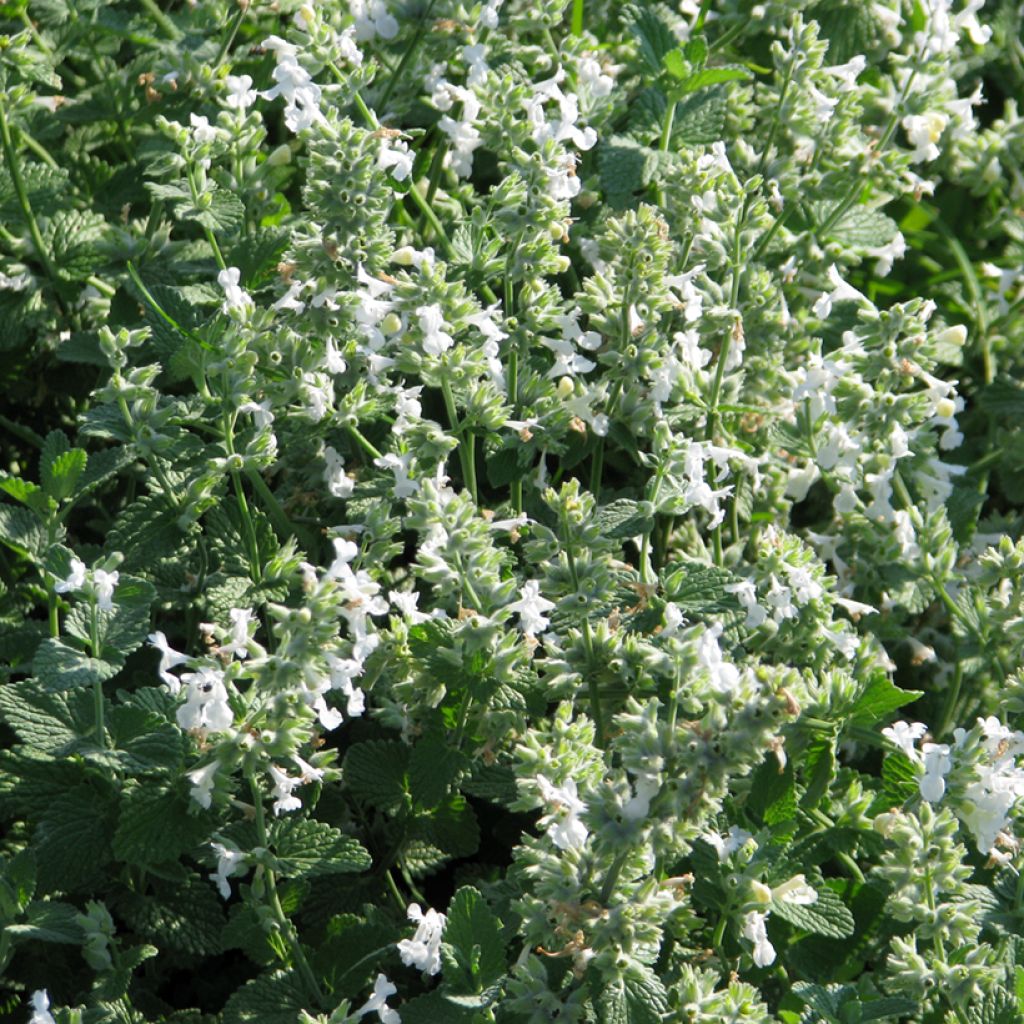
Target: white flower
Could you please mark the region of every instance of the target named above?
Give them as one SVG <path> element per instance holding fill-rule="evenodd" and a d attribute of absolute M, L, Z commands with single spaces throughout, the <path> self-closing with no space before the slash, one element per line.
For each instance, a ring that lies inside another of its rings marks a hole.
<path fill-rule="evenodd" d="M 161 657 L 158 669 L 158 673 L 172 695 L 176 695 L 180 690 L 181 683 L 179 679 L 171 674 L 169 670 L 188 663 L 191 659 L 187 656 L 170 648 L 165 635 L 161 630 L 147 636 L 148 643 L 160 652 Z"/>
<path fill-rule="evenodd" d="M 397 21 L 388 11 L 386 3 L 382 0 L 350 0 L 349 9 L 355 19 L 355 39 L 361 42 L 372 40 L 378 35 L 388 41 L 397 35 L 399 28 Z"/>
<path fill-rule="evenodd" d="M 215 872 L 210 873 L 208 877 L 216 882 L 221 897 L 226 900 L 231 897 L 231 890 L 228 878 L 244 870 L 246 854 L 232 846 L 216 842 L 211 842 L 211 846 L 218 858 L 218 863 Z"/>
<path fill-rule="evenodd" d="M 228 314 L 231 310 L 246 311 L 254 306 L 250 296 L 240 285 L 240 270 L 234 266 L 219 271 L 217 280 L 225 294 L 225 299 L 222 305 L 222 311 Z"/>
<path fill-rule="evenodd" d="M 190 792 L 190 797 L 207 810 L 211 807 L 214 785 L 219 766 L 216 760 L 207 765 L 187 773 L 186 777 L 193 783 Z"/>
<path fill-rule="evenodd" d="M 417 924 L 417 929 L 412 939 L 404 939 L 396 944 L 403 963 L 409 966 L 414 966 L 430 975 L 436 975 L 441 969 L 440 949 L 446 918 L 433 909 L 428 909 L 425 914 L 417 903 L 413 903 L 408 906 L 407 915 L 409 920 Z"/>
<path fill-rule="evenodd" d="M 329 493 L 335 497 L 344 499 L 350 497 L 354 488 L 354 480 L 344 472 L 344 459 L 333 447 L 327 446 L 324 451 L 325 468 L 323 478 Z"/>
<path fill-rule="evenodd" d="M 115 571 L 111 573 L 101 569 L 93 570 L 93 583 L 97 600 L 97 607 L 102 610 L 113 610 L 113 594 L 119 579 L 119 573 Z"/>
<path fill-rule="evenodd" d="M 744 580 L 733 584 L 728 584 L 725 588 L 726 592 L 735 594 L 746 613 L 745 627 L 750 628 L 757 628 L 766 621 L 768 614 L 757 602 L 757 592 L 754 583 L 750 580 Z"/>
<path fill-rule="evenodd" d="M 945 776 L 950 770 L 952 766 L 949 746 L 945 744 L 925 743 L 922 747 L 922 758 L 925 772 L 919 780 L 919 789 L 922 797 L 930 803 L 935 803 L 940 800 L 945 792 Z"/>
<path fill-rule="evenodd" d="M 920 722 L 909 724 L 904 721 L 897 721 L 892 726 L 882 729 L 882 734 L 909 758 L 913 760 L 918 760 L 919 756 L 915 746 L 917 741 L 927 733 L 927 726 Z"/>
<path fill-rule="evenodd" d="M 759 967 L 766 967 L 773 963 L 776 956 L 775 949 L 767 938 L 766 925 L 766 915 L 756 911 L 751 911 L 744 917 L 742 936 L 753 944 L 753 961 Z"/>
<path fill-rule="evenodd" d="M 373 993 L 367 1002 L 352 1015 L 357 1019 L 376 1010 L 381 1024 L 401 1024 L 401 1019 L 399 1013 L 385 1004 L 388 997 L 397 993 L 397 987 L 387 979 L 383 973 L 379 973 L 375 981 Z"/>
<path fill-rule="evenodd" d="M 911 156 L 912 162 L 916 163 L 934 160 L 941 154 L 937 144 L 949 122 L 949 116 L 939 111 L 932 111 L 921 115 L 908 115 L 903 118 L 901 123 L 907 134 L 908 140 L 915 148 Z"/>
<path fill-rule="evenodd" d="M 248 657 L 248 648 L 250 643 L 249 628 L 250 623 L 255 622 L 253 610 L 232 608 L 228 613 L 232 624 L 229 633 L 230 640 L 225 644 L 220 645 L 219 650 L 221 654 L 235 654 L 240 660 Z"/>
<path fill-rule="evenodd" d="M 227 95 L 224 100 L 225 104 L 230 108 L 243 111 L 256 102 L 258 93 L 252 88 L 253 80 L 249 75 L 234 76 L 229 74 L 224 81 L 227 91 Z"/>
<path fill-rule="evenodd" d="M 304 780 L 300 777 L 290 777 L 275 765 L 269 764 L 268 770 L 274 782 L 274 789 L 273 793 L 275 800 L 273 805 L 274 815 L 278 817 L 281 813 L 299 809 L 302 805 L 300 799 L 292 794 L 293 789 L 302 784 Z"/>
<path fill-rule="evenodd" d="M 233 723 L 233 714 L 228 703 L 228 695 L 223 680 L 223 673 L 216 669 L 204 667 L 183 676 L 181 681 L 188 687 L 187 701 L 177 709 L 176 718 L 179 725 L 185 730 L 204 729 L 214 732 L 226 731 Z"/>
<path fill-rule="evenodd" d="M 554 813 L 549 816 L 547 831 L 555 845 L 560 849 L 566 850 L 583 848 L 589 832 L 583 822 L 579 820 L 579 815 L 586 811 L 586 805 L 578 797 L 576 780 L 570 777 L 562 787 L 556 787 L 543 775 L 538 775 L 536 779 L 541 796 L 545 803 L 554 808 Z"/>
<path fill-rule="evenodd" d="M 827 272 L 828 278 L 833 287 L 832 292 L 823 292 L 813 305 L 813 311 L 818 318 L 823 320 L 829 318 L 833 306 L 836 302 L 851 301 L 868 304 L 867 298 L 861 293 L 845 282 L 841 277 L 836 265 L 832 263 Z"/>
<path fill-rule="evenodd" d="M 32 995 L 31 1000 L 33 1011 L 29 1024 L 55 1024 L 55 1020 L 49 1010 L 49 998 L 46 990 L 37 990 Z"/>
<path fill-rule="evenodd" d="M 192 127 L 192 135 L 196 142 L 201 144 L 215 141 L 219 133 L 219 129 L 213 126 L 211 126 L 207 117 L 190 113 L 190 123 Z"/>
<path fill-rule="evenodd" d="M 423 344 L 424 351 L 433 356 L 440 356 L 454 344 L 453 338 L 443 330 L 445 324 L 440 306 L 436 303 L 428 306 L 419 307 L 416 311 L 424 335 Z"/>
<path fill-rule="evenodd" d="M 701 834 L 700 838 L 714 848 L 720 862 L 724 862 L 730 855 L 743 847 L 747 842 L 753 838 L 752 834 L 734 824 L 724 836 L 716 832 L 709 832 Z"/>
<path fill-rule="evenodd" d="M 297 61 L 295 48 L 274 35 L 263 42 L 264 48 L 274 50 L 278 62 L 273 73 L 275 84 L 271 89 L 262 93 L 263 98 L 270 100 L 282 96 L 286 102 L 285 121 L 288 128 L 296 133 L 323 120 L 323 115 L 319 108 L 321 93 L 320 87 L 313 82 L 311 76 Z"/>
<path fill-rule="evenodd" d="M 70 572 L 67 578 L 55 583 L 54 587 L 55 593 L 65 593 L 80 590 L 84 587 L 86 579 L 86 568 L 83 562 L 74 556 L 71 561 Z"/>
<path fill-rule="evenodd" d="M 806 877 L 802 874 L 798 874 L 773 889 L 772 894 L 773 899 L 796 905 L 810 905 L 816 903 L 818 899 L 818 895 L 815 889 L 806 883 Z"/>
<path fill-rule="evenodd" d="M 697 661 L 700 666 L 707 670 L 712 688 L 717 692 L 723 694 L 730 694 L 738 687 L 740 675 L 736 666 L 724 660 L 717 639 L 724 627 L 718 623 L 710 628 L 705 629 L 698 641 Z"/>
<path fill-rule="evenodd" d="M 839 80 L 841 92 L 849 92 L 855 90 L 857 77 L 862 73 L 866 66 L 866 57 L 858 54 L 845 64 L 821 68 L 824 72 Z"/>
<path fill-rule="evenodd" d="M 545 613 L 556 607 L 554 603 L 542 597 L 540 593 L 540 583 L 535 580 L 527 580 L 520 591 L 520 599 L 507 605 L 506 610 L 519 613 L 520 619 L 520 627 L 525 634 L 536 635 L 544 632 L 550 624 Z"/>
<path fill-rule="evenodd" d="M 392 177 L 399 182 L 406 180 L 411 175 L 413 166 L 413 155 L 404 141 L 396 140 L 392 142 L 383 141 L 378 158 L 377 167 L 384 170 L 391 169 Z"/>

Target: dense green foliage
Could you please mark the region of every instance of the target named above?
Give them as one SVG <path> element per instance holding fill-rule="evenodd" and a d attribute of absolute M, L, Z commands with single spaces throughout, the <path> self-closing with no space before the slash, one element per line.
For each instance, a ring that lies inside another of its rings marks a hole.
<path fill-rule="evenodd" d="M 1024 908 L 1019 799 L 1024 793 L 1024 120 L 1024 8 L 1012 0 L 683 0 L 679 3 L 221 0 L 8 0 L 0 19 L 0 1012 L 31 1024 L 335 1024 L 371 1017 L 387 1024 L 723 1022 L 1005 1024 L 1024 1018 Z"/>

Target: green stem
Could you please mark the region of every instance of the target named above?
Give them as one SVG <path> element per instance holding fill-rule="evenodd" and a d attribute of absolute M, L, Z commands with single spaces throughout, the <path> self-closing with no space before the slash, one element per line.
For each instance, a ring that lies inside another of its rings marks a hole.
<path fill-rule="evenodd" d="M 386 106 L 398 81 L 402 78 L 403 74 L 413 57 L 417 48 L 426 35 L 425 24 L 434 6 L 435 0 L 429 0 L 413 32 L 410 40 L 395 71 L 391 75 L 380 101 L 380 108 Z"/>
<path fill-rule="evenodd" d="M 352 439 L 373 459 L 380 459 L 383 457 L 381 452 L 361 433 L 355 425 L 349 424 L 345 424 L 347 431 Z"/>
<path fill-rule="evenodd" d="M 106 743 L 104 719 L 104 698 L 102 681 L 98 679 L 93 683 L 94 697 L 94 714 L 96 742 L 101 749 L 106 749 Z M 91 601 L 90 618 L 90 643 L 93 658 L 100 659 L 101 655 L 101 647 L 99 639 L 98 616 L 95 598 Z"/>
<path fill-rule="evenodd" d="M 472 433 L 466 430 L 459 420 L 452 390 L 448 380 L 445 376 L 442 380 L 442 392 L 451 428 L 458 438 L 458 451 L 463 478 L 463 483 L 469 492 L 475 504 L 478 500 L 475 464 L 475 445 Z"/>
<path fill-rule="evenodd" d="M 259 583 L 262 578 L 262 569 L 259 545 L 254 524 L 242 483 L 240 472 L 232 467 L 230 473 L 243 526 L 250 565 L 250 575 L 254 582 Z M 235 456 L 233 440 L 233 426 L 231 414 L 225 409 L 223 416 L 224 441 L 229 460 Z M 227 390 L 227 383 L 225 379 L 225 393 Z"/>
<path fill-rule="evenodd" d="M 175 25 L 158 6 L 154 0 L 139 0 L 140 5 L 150 16 L 153 20 L 170 40 L 176 40 L 180 38 L 181 34 Z"/>
<path fill-rule="evenodd" d="M 249 8 L 249 3 L 239 3 L 238 8 L 224 35 L 215 60 L 213 64 L 213 70 L 219 68 L 236 36 L 242 22 Z"/>
<path fill-rule="evenodd" d="M 628 856 L 629 850 L 624 850 L 617 855 L 612 864 L 606 877 L 599 895 L 599 902 L 602 906 L 606 906 L 613 892 L 619 876 Z"/>
<path fill-rule="evenodd" d="M 315 546 L 314 539 L 303 529 L 294 524 L 260 473 L 252 467 L 247 467 L 245 471 L 247 478 L 259 496 L 274 526 L 282 540 L 289 536 L 294 537 L 308 551 L 312 551 Z"/>
<path fill-rule="evenodd" d="M 31 206 L 15 149 L 6 113 L 7 100 L 0 102 L 0 142 L 3 146 L 5 162 L 12 181 L 25 224 L 28 229 L 38 259 L 56 291 L 59 280 L 58 274 L 51 260 L 49 252 L 43 240 L 37 219 Z M 56 298 L 62 314 L 65 312 L 62 301 L 58 292 Z"/>
<path fill-rule="evenodd" d="M 584 22 L 584 18 L 585 0 L 573 0 L 571 20 L 571 34 L 578 37 L 582 35 Z"/>
<path fill-rule="evenodd" d="M 322 991 L 314 975 L 300 943 L 297 932 L 284 912 L 277 890 L 275 874 L 270 868 L 264 868 L 267 885 L 268 902 L 275 921 L 291 947 L 294 960 L 311 996 L 318 1007 L 326 1006 Z M 265 849 L 270 847 L 263 803 L 263 797 L 254 774 L 251 770 L 247 774 L 254 802 L 256 827 L 259 845 Z"/>

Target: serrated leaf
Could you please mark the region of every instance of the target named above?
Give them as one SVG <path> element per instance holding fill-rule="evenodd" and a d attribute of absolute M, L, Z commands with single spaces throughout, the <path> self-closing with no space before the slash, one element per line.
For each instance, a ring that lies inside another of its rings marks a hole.
<path fill-rule="evenodd" d="M 834 737 L 821 737 L 810 743 L 805 752 L 802 765 L 806 782 L 806 788 L 800 799 L 800 806 L 806 808 L 816 808 L 826 794 L 836 770 Z"/>
<path fill-rule="evenodd" d="M 726 91 L 724 87 L 711 87 L 687 97 L 677 104 L 674 120 L 672 137 L 674 141 L 689 145 L 709 145 L 721 140 L 724 134 L 727 111 Z"/>
<path fill-rule="evenodd" d="M 194 205 L 191 201 L 175 205 L 175 214 L 178 219 L 195 221 L 215 232 L 230 234 L 240 230 L 244 222 L 245 208 L 241 200 L 234 194 L 222 189 L 218 189 L 209 195 L 209 206 Z"/>
<path fill-rule="evenodd" d="M 299 1013 L 306 1005 L 307 997 L 300 978 L 294 972 L 278 970 L 258 977 L 248 982 L 229 998 L 223 1009 L 223 1024 L 296 1024 Z"/>
<path fill-rule="evenodd" d="M 797 808 L 793 767 L 792 762 L 787 762 L 785 769 L 780 772 L 778 760 L 774 756 L 768 755 L 755 773 L 747 803 L 748 810 L 767 825 L 778 825 L 795 817 Z"/>
<path fill-rule="evenodd" d="M 873 677 L 853 706 L 850 717 L 873 726 L 896 710 L 919 699 L 923 695 L 923 691 L 908 691 L 897 688 L 887 674 L 879 673 Z"/>
<path fill-rule="evenodd" d="M 343 764 L 343 776 L 346 784 L 357 797 L 366 803 L 384 810 L 395 810 L 404 803 L 408 790 L 407 774 L 410 749 L 398 741 L 373 740 L 355 744 L 347 751 Z"/>
<path fill-rule="evenodd" d="M 738 604 L 735 597 L 726 592 L 725 587 L 736 580 L 729 571 L 707 563 L 687 559 L 674 562 L 664 570 L 662 582 L 666 599 L 674 603 L 685 613 L 705 613 L 737 608 Z"/>
<path fill-rule="evenodd" d="M 134 931 L 165 949 L 173 949 L 194 957 L 215 956 L 223 950 L 222 936 L 227 922 L 221 901 L 214 888 L 194 873 L 183 881 L 174 884 L 161 880 L 152 885 L 152 893 L 145 896 L 136 895 L 123 901 L 119 909 Z"/>
<path fill-rule="evenodd" d="M 466 758 L 442 737 L 429 735 L 419 738 L 412 751 L 409 762 L 409 788 L 414 801 L 423 808 L 430 809 L 441 803 L 466 763 Z"/>
<path fill-rule="evenodd" d="M 461 794 L 452 794 L 426 817 L 419 819 L 418 824 L 425 832 L 427 840 L 446 853 L 456 857 L 470 857 L 478 851 L 480 842 L 480 828 L 476 815 L 472 808 Z"/>
<path fill-rule="evenodd" d="M 123 666 L 123 659 L 113 660 L 94 658 L 56 638 L 47 638 L 39 647 L 33 661 L 33 672 L 45 689 L 53 691 L 63 691 L 88 686 L 111 678 L 118 673 Z"/>
<path fill-rule="evenodd" d="M 19 939 L 61 944 L 81 944 L 84 940 L 84 935 L 81 927 L 77 921 L 80 911 L 72 905 L 56 901 L 32 901 L 25 910 L 25 921 L 10 925 L 5 929 L 6 933 Z"/>
<path fill-rule="evenodd" d="M 678 41 L 672 31 L 658 15 L 647 6 L 631 5 L 624 13 L 624 19 L 631 33 L 637 39 L 640 55 L 650 71 L 656 75 L 661 72 L 663 59 L 667 53 L 678 47 Z"/>
<path fill-rule="evenodd" d="M 82 690 L 65 694 L 44 690 L 32 680 L 0 686 L 0 716 L 15 732 L 20 740 L 38 753 L 54 753 L 79 740 L 79 722 L 90 722 L 92 711 L 92 695 Z"/>
<path fill-rule="evenodd" d="M 891 802 L 890 806 L 900 805 L 919 793 L 918 774 L 917 769 L 907 756 L 900 752 L 894 752 L 887 755 L 882 765 L 882 776 L 883 790 Z"/>
<path fill-rule="evenodd" d="M 745 81 L 753 78 L 752 73 L 744 67 L 736 65 L 714 67 L 706 67 L 687 78 L 672 90 L 677 97 L 699 91 L 713 86 L 735 81 Z"/>
<path fill-rule="evenodd" d="M 269 828 L 270 845 L 274 851 L 280 874 L 286 877 L 295 878 L 342 873 L 360 872 L 369 868 L 371 861 L 370 855 L 359 842 L 324 822 L 296 817 L 273 820 Z"/>
<path fill-rule="evenodd" d="M 829 237 L 850 248 L 859 249 L 870 249 L 884 246 L 892 241 L 898 230 L 895 221 L 880 210 L 857 206 L 845 213 L 832 228 Z M 832 205 L 828 203 L 815 204 L 817 224 L 823 223 L 831 213 Z"/>
<path fill-rule="evenodd" d="M 597 154 L 601 189 L 612 202 L 619 204 L 644 188 L 649 180 L 651 150 L 623 136 L 613 136 L 610 140 L 600 143 Z"/>
<path fill-rule="evenodd" d="M 687 77 L 692 68 L 692 64 L 684 55 L 683 51 L 677 47 L 664 55 L 662 59 L 662 65 L 665 71 L 674 78 L 682 80 Z"/>
<path fill-rule="evenodd" d="M 207 815 L 193 812 L 188 797 L 158 784 L 132 785 L 121 797 L 117 828 L 113 837 L 113 852 L 119 860 L 145 867 L 175 860 L 202 843 L 209 833 L 210 821 Z"/>
<path fill-rule="evenodd" d="M 920 1012 L 922 1006 L 913 1000 L 901 997 L 885 997 L 859 1003 L 860 1016 L 857 1024 L 867 1024 L 872 1021 L 890 1019 L 894 1017 L 906 1017 L 914 1015 Z"/>
<path fill-rule="evenodd" d="M 189 742 L 183 732 L 168 718 L 171 710 L 164 708 L 158 710 L 143 705 L 140 696 L 149 693 L 159 694 L 163 698 L 170 698 L 162 689 L 152 687 L 135 693 L 132 697 L 134 704 L 118 704 L 109 709 L 106 721 L 112 749 L 127 772 L 137 775 L 157 773 L 173 776 L 182 770 Z"/>
<path fill-rule="evenodd" d="M 39 562 L 44 555 L 47 547 L 47 537 L 45 529 L 37 516 L 27 508 L 0 505 L 0 541 L 18 554 Z"/>
<path fill-rule="evenodd" d="M 603 535 L 614 538 L 627 539 L 647 532 L 654 526 L 654 505 L 648 501 L 635 501 L 627 499 L 619 499 L 599 508 L 596 514 L 596 521 Z"/>
<path fill-rule="evenodd" d="M 669 1011 L 667 994 L 662 983 L 650 968 L 633 960 L 620 976 L 606 981 L 597 973 L 593 974 L 591 983 L 592 999 L 598 1024 L 661 1024 Z"/>
<path fill-rule="evenodd" d="M 85 471 L 87 463 L 87 453 L 81 448 L 72 448 L 56 457 L 42 472 L 43 485 L 49 496 L 59 502 L 71 496 L 79 479 Z"/>
<path fill-rule="evenodd" d="M 94 880 L 101 875 L 105 866 L 111 859 L 112 810 L 108 799 L 90 785 L 81 784 L 57 795 L 48 802 L 34 833 L 34 849 L 37 862 L 40 891 L 46 893 L 56 890 L 69 891 Z"/>
<path fill-rule="evenodd" d="M 504 942 L 501 935 L 501 924 L 487 905 L 479 891 L 467 885 L 458 890 L 448 907 L 443 938 L 444 943 L 453 950 L 455 962 L 461 973 L 455 977 L 445 970 L 446 987 L 453 993 L 480 993 L 503 977 L 507 969 Z"/>
<path fill-rule="evenodd" d="M 54 262 L 61 277 L 71 281 L 83 281 L 106 261 L 101 246 L 107 226 L 104 218 L 96 212 L 87 210 L 61 210 L 56 212 L 50 222 L 47 234 Z"/>
<path fill-rule="evenodd" d="M 36 512 L 45 513 L 50 505 L 49 499 L 45 491 L 34 483 L 19 477 L 3 474 L 0 478 L 0 489 L 19 502 L 27 506 Z"/>
<path fill-rule="evenodd" d="M 402 1024 L 474 1024 L 480 1018 L 473 1009 L 461 1006 L 445 998 L 440 992 L 432 992 L 401 1003 L 401 1014 Z"/>
<path fill-rule="evenodd" d="M 832 938 L 845 938 L 854 934 L 855 923 L 852 913 L 837 894 L 823 884 L 815 885 L 818 896 L 816 902 L 809 904 L 799 904 L 780 899 L 773 900 L 772 909 L 778 916 L 803 929 L 812 933 Z"/>

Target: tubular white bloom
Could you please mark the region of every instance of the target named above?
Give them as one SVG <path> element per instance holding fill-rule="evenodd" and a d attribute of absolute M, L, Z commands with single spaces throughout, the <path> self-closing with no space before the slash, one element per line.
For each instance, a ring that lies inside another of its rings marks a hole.
<path fill-rule="evenodd" d="M 527 580 L 520 591 L 520 599 L 507 605 L 506 610 L 518 613 L 520 618 L 520 627 L 524 633 L 532 635 L 539 635 L 547 629 L 550 623 L 544 613 L 549 611 L 555 607 L 555 603 L 543 598 L 540 593 L 540 583 L 535 580 Z"/>
<path fill-rule="evenodd" d="M 302 805 L 300 799 L 292 794 L 292 790 L 303 783 L 302 777 L 291 777 L 276 766 L 272 764 L 267 767 L 269 773 L 274 782 L 274 794 L 275 800 L 273 806 L 274 813 L 276 817 L 282 813 L 299 809 Z"/>
<path fill-rule="evenodd" d="M 71 561 L 70 570 L 68 577 L 54 584 L 54 589 L 56 593 L 66 593 L 79 590 L 84 587 L 86 579 L 86 567 L 83 562 L 74 556 Z"/>
<path fill-rule="evenodd" d="M 549 816 L 547 831 L 557 848 L 565 850 L 582 849 L 590 832 L 578 817 L 587 810 L 585 803 L 579 799 L 575 779 L 569 778 L 562 787 L 556 787 L 543 775 L 537 775 L 536 780 L 543 800 L 555 809 L 555 813 Z"/>
<path fill-rule="evenodd" d="M 175 676 L 171 674 L 169 670 L 187 663 L 192 659 L 188 656 L 170 648 L 165 635 L 161 630 L 147 636 L 148 643 L 160 652 L 161 658 L 158 668 L 158 673 L 171 694 L 175 695 L 180 691 L 181 681 Z"/>
<path fill-rule="evenodd" d="M 229 108 L 243 111 L 256 102 L 258 94 L 256 90 L 252 89 L 253 79 L 248 75 L 235 76 L 230 75 L 225 78 L 224 82 L 227 92 L 224 102 Z"/>
<path fill-rule="evenodd" d="M 240 270 L 235 267 L 228 267 L 218 273 L 217 281 L 225 293 L 225 299 L 222 305 L 222 311 L 228 313 L 232 310 L 244 312 L 253 307 L 253 302 L 250 296 L 240 285 Z"/>
<path fill-rule="evenodd" d="M 118 571 L 110 572 L 100 569 L 93 571 L 93 582 L 97 599 L 97 607 L 102 610 L 113 610 L 113 594 L 119 580 L 119 575 Z"/>
<path fill-rule="evenodd" d="M 766 915 L 755 911 L 750 911 L 744 918 L 742 936 L 753 944 L 753 961 L 759 967 L 765 967 L 771 965 L 774 961 L 776 956 L 775 949 L 767 937 L 766 928 Z"/>
<path fill-rule="evenodd" d="M 50 1004 L 47 990 L 37 990 L 32 995 L 31 1000 L 33 1011 L 29 1024 L 55 1024 L 54 1018 L 50 1012 L 49 1007 Z"/>
<path fill-rule="evenodd" d="M 882 735 L 888 739 L 911 760 L 919 760 L 920 756 L 916 748 L 916 742 L 927 733 L 927 726 L 922 722 L 909 723 L 902 721 L 897 721 L 892 726 L 882 729 Z"/>
<path fill-rule="evenodd" d="M 193 783 L 189 796 L 205 809 L 210 809 L 212 801 L 212 795 L 219 766 L 216 760 L 207 765 L 187 773 L 186 777 Z"/>
<path fill-rule="evenodd" d="M 816 903 L 818 899 L 818 895 L 815 889 L 807 883 L 804 874 L 798 874 L 773 889 L 772 894 L 773 898 L 780 901 L 796 905 L 810 905 Z"/>
<path fill-rule="evenodd" d="M 408 906 L 407 915 L 409 920 L 417 924 L 417 929 L 412 939 L 404 939 L 396 944 L 403 963 L 409 966 L 414 966 L 430 975 L 436 975 L 441 969 L 440 947 L 446 920 L 445 916 L 430 908 L 424 913 L 417 903 L 413 903 Z"/>
<path fill-rule="evenodd" d="M 217 868 L 207 876 L 216 883 L 219 893 L 224 900 L 230 899 L 231 890 L 228 878 L 243 871 L 245 867 L 245 853 L 232 846 L 216 842 L 211 842 L 211 846 L 218 858 Z"/>
<path fill-rule="evenodd" d="M 930 803 L 937 803 L 945 793 L 945 778 L 952 766 L 949 746 L 945 744 L 925 743 L 922 747 L 922 758 L 925 772 L 919 780 L 919 789 L 922 797 Z"/>
<path fill-rule="evenodd" d="M 177 708 L 176 720 L 184 730 L 205 729 L 214 732 L 226 731 L 233 723 L 233 714 L 228 703 L 228 695 L 223 680 L 223 673 L 216 669 L 204 667 L 183 676 L 181 681 L 187 686 L 188 692 L 186 703 Z"/>
<path fill-rule="evenodd" d="M 366 1014 L 376 1011 L 381 1024 L 401 1024 L 401 1019 L 399 1013 L 386 1005 L 387 998 L 397 993 L 397 987 L 381 972 L 376 978 L 372 995 L 362 1007 L 353 1014 L 357 1020 Z"/>

